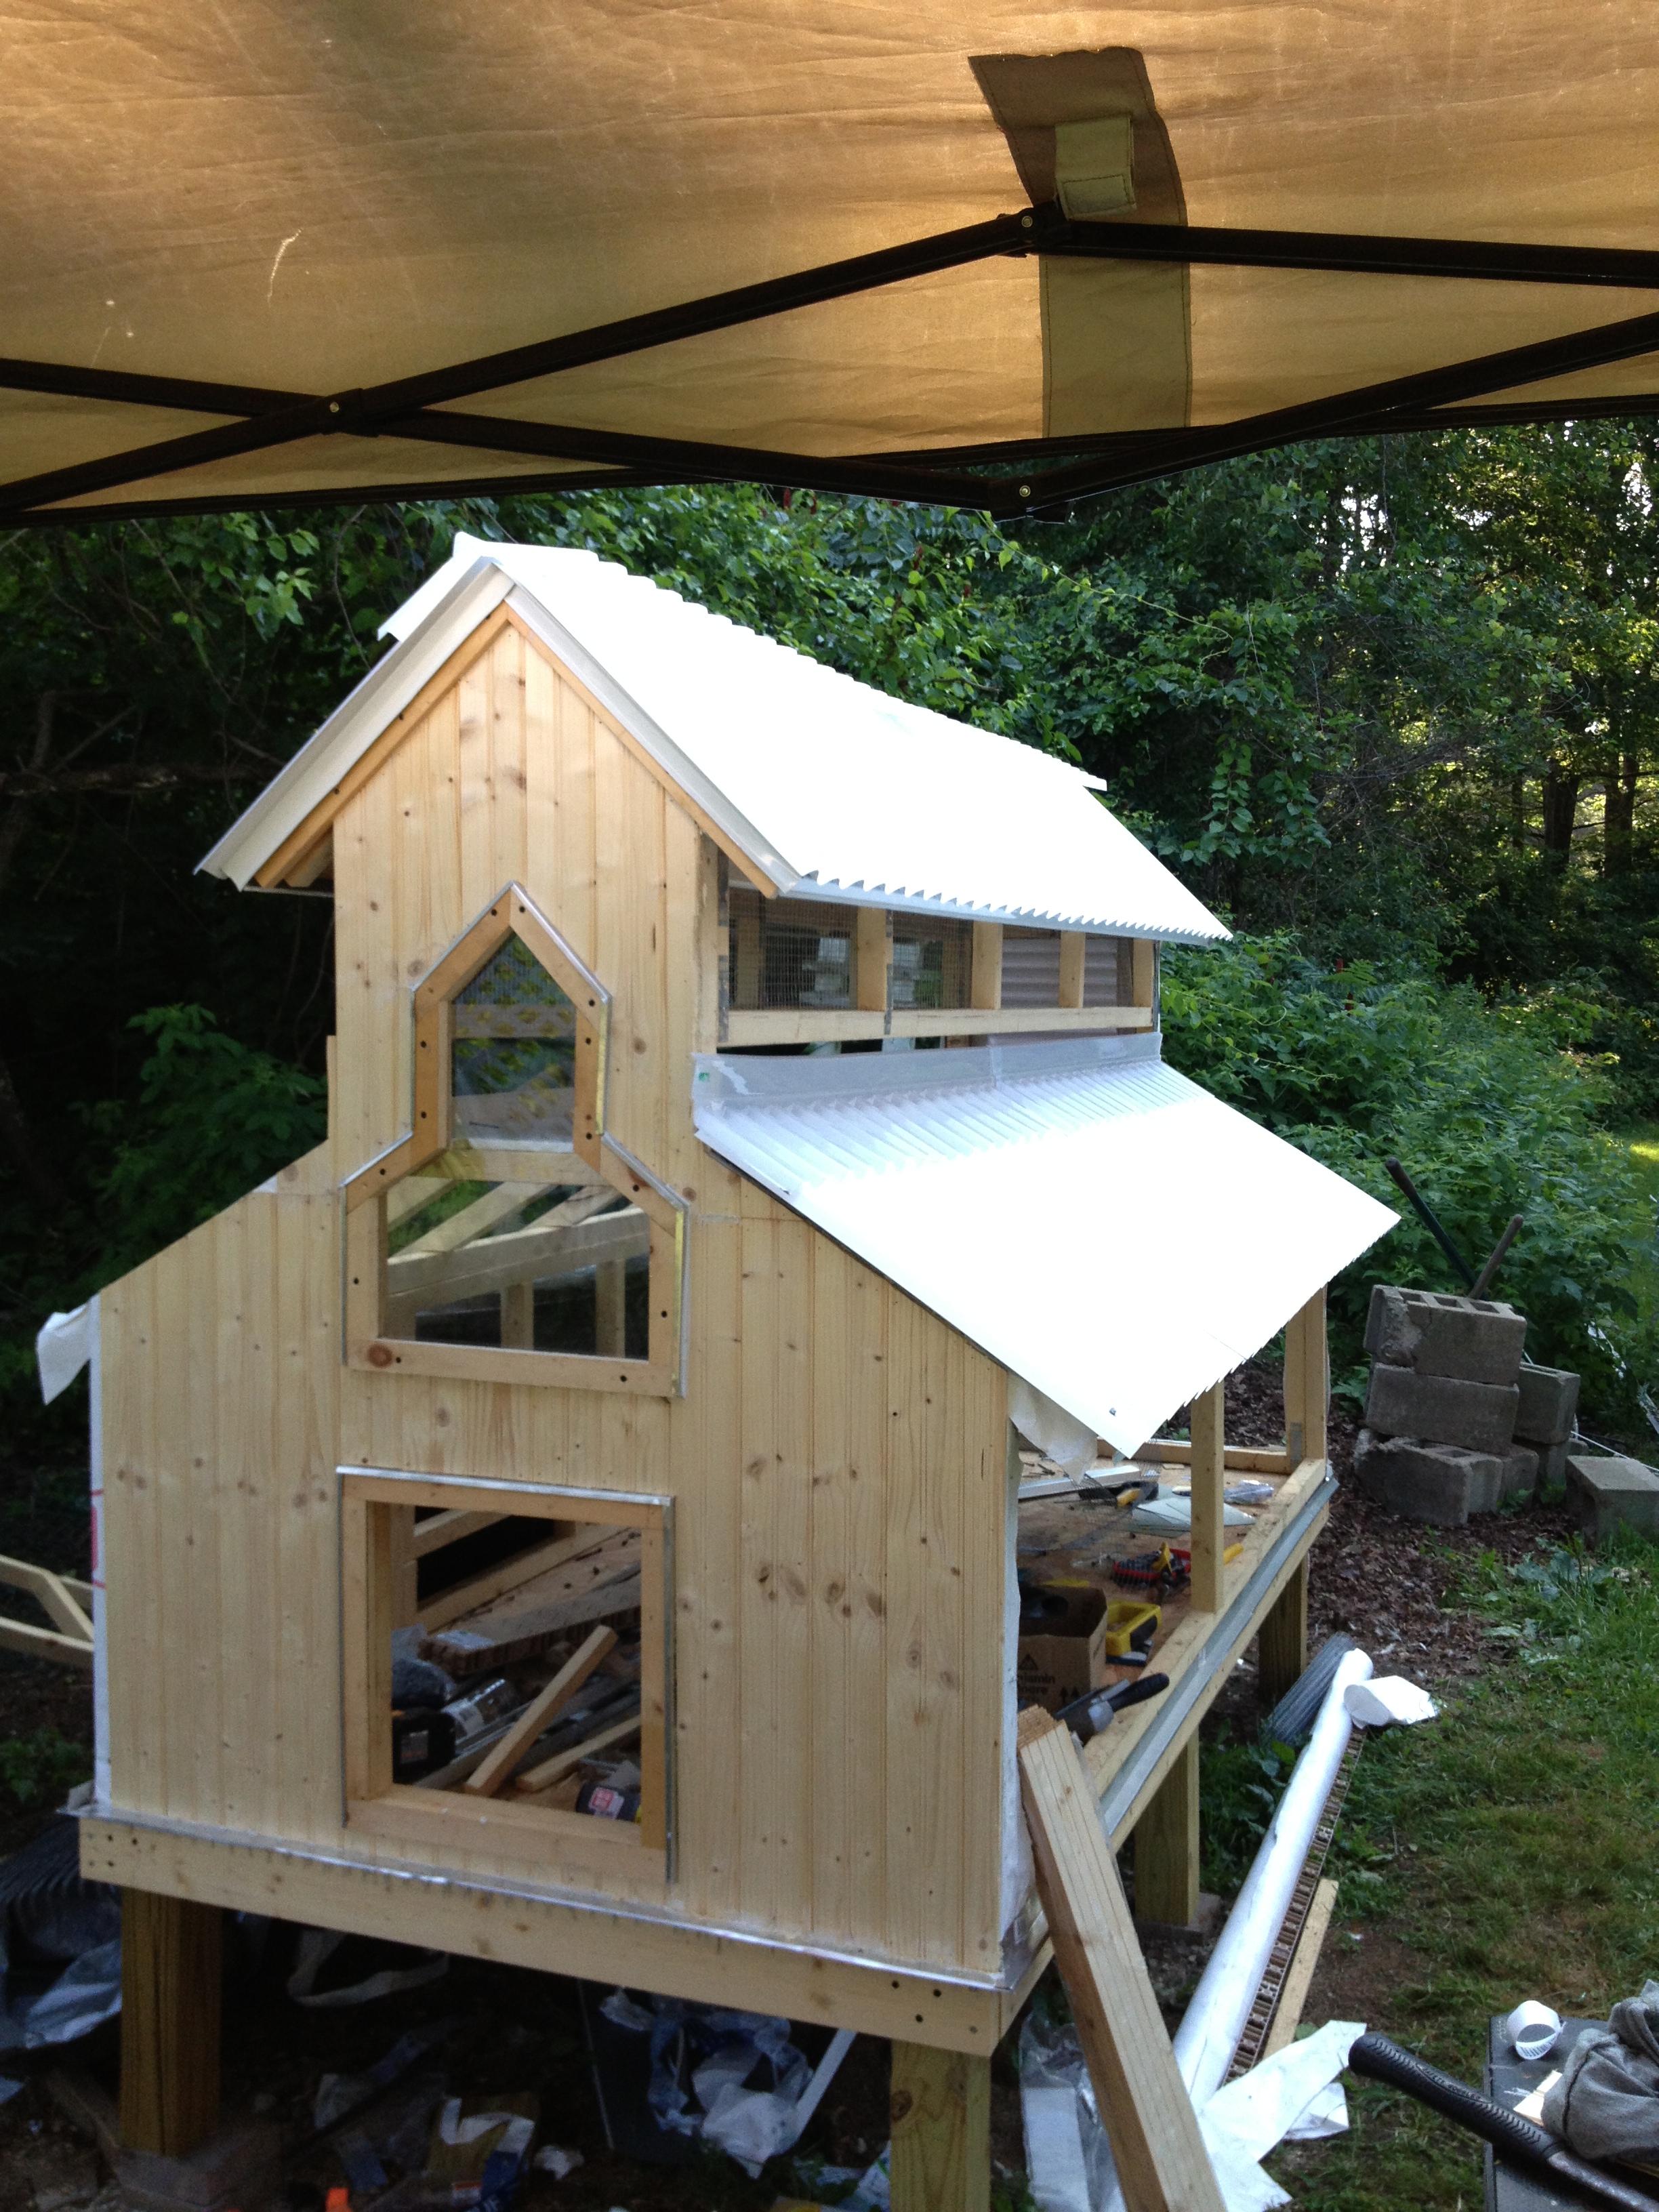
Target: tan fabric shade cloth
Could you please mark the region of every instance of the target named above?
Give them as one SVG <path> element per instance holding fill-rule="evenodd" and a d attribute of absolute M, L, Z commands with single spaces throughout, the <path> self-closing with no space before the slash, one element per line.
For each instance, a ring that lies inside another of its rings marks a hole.
<path fill-rule="evenodd" d="M 1613 284 L 1076 258 L 1079 223 L 1065 252 L 988 257 L 505 385 L 498 379 L 435 403 L 471 419 L 469 433 L 353 411 L 354 392 L 1027 210 L 1054 171 L 1050 125 L 1133 110 L 1138 224 L 1659 252 L 1659 13 L 1636 0 L 1383 0 L 1310 9 L 1268 0 L 1054 9 L 963 0 L 671 7 L 520 0 L 412 8 L 373 0 L 42 0 L 8 18 L 0 78 L 1 508 L 132 507 L 599 477 L 747 473 L 888 490 L 963 489 L 961 455 L 1007 462 L 1005 507 L 1045 464 L 1123 434 L 1165 433 L 1159 464 L 1205 457 L 1188 433 L 1659 312 L 1659 258 Z M 1659 392 L 1659 326 L 1621 341 L 1629 356 L 1536 380 L 1406 398 L 1398 422 L 1446 403 L 1545 411 Z M 344 395 L 337 416 L 301 422 L 257 450 L 114 465 L 112 457 L 279 410 L 308 395 Z M 738 456 L 627 446 L 629 438 L 753 450 Z M 827 469 L 825 457 L 892 456 L 902 465 Z M 162 393 L 131 376 L 240 389 Z"/>

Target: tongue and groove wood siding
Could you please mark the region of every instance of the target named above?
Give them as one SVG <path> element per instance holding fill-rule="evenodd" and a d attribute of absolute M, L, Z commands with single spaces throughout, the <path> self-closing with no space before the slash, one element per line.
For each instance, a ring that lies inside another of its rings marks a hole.
<path fill-rule="evenodd" d="M 994 1972 L 999 1954 L 1006 1396 L 1002 1370 L 944 1323 L 700 1147 L 690 1127 L 690 1056 L 717 1035 L 714 848 L 601 710 L 509 617 L 477 635 L 334 822 L 338 995 L 331 1143 L 104 1293 L 101 1307 L 110 1712 L 113 1809 L 317 1846 L 368 1865 L 398 1861 L 525 1882 L 523 1860 L 378 1841 L 342 1826 L 337 1463 L 665 1493 L 675 1498 L 678 1857 L 673 1882 L 549 1861 L 534 1880 L 654 1900 L 672 1914 L 902 1962 Z M 340 1366 L 338 1182 L 408 1128 L 411 988 L 509 880 L 518 880 L 616 996 L 607 1118 L 613 1135 L 691 1200 L 690 1372 L 684 1400 L 360 1373 Z"/>

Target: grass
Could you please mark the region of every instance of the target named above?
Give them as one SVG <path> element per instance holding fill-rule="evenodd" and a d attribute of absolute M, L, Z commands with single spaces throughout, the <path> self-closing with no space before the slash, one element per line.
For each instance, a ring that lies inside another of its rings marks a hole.
<path fill-rule="evenodd" d="M 1489 2016 L 1535 1996 L 1565 2014 L 1604 2017 L 1613 2000 L 1638 1991 L 1659 1960 L 1659 1802 L 1652 1786 L 1659 1736 L 1659 1546 L 1626 1536 L 1599 1558 L 1565 1552 L 1506 1571 L 1484 1554 L 1461 1594 L 1509 1658 L 1459 1692 L 1437 1723 L 1387 1734 L 1366 1746 L 1340 1839 L 1340 1915 L 1397 1968 L 1372 1990 L 1370 2022 L 1469 2082 L 1480 2081 Z M 1288 2148 L 1272 2164 L 1306 2212 L 1378 2212 L 1403 2205 L 1450 2212 L 1480 2202 L 1480 2146 L 1407 2100 L 1369 2084 L 1350 2085 L 1351 2134 L 1322 2145 Z"/>

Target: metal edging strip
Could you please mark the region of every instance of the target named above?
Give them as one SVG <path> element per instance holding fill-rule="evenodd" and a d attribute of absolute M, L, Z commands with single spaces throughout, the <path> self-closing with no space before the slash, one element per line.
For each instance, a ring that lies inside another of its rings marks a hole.
<path fill-rule="evenodd" d="M 1112 1778 L 1099 1801 L 1098 1812 L 1103 1831 L 1110 1840 L 1164 1753 L 1179 1735 L 1215 1669 L 1259 1601 L 1259 1591 L 1272 1580 L 1340 1486 L 1328 1468 L 1323 1480 L 1280 1534 L 1255 1571 L 1217 1621 L 1171 1695 L 1160 1703 L 1157 1717 Z"/>

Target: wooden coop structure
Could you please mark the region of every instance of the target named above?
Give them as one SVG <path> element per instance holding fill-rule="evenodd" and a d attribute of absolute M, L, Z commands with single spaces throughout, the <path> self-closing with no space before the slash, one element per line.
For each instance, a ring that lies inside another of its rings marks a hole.
<path fill-rule="evenodd" d="M 1214 943 L 1225 932 L 1066 763 L 878 694 L 586 554 L 465 540 L 389 625 L 396 644 L 204 863 L 239 886 L 333 896 L 338 985 L 327 1142 L 100 1295 L 91 1310 L 98 1768 L 82 1865 L 128 1892 L 125 2121 L 132 2141 L 179 2150 L 210 2126 L 216 2099 L 210 1987 L 217 1913 L 229 1907 L 877 2033 L 894 2042 L 896 2207 L 987 2203 L 988 2062 L 1049 1956 L 1018 1808 L 1019 1581 L 1089 1581 L 1133 1522 L 1100 1478 L 1127 1454 L 1191 1484 L 1191 1589 L 1164 1607 L 1154 1654 L 1172 1686 L 1094 1737 L 1085 1753 L 1106 1837 L 1135 1836 L 1141 1911 L 1182 1922 L 1196 1899 L 1196 1726 L 1252 1640 L 1273 1684 L 1304 1663 L 1305 1559 L 1329 1503 L 1322 1288 L 1393 1217 L 1162 1063 L 1159 946 Z M 1242 1449 L 1222 1436 L 1221 1381 L 1284 1332 L 1285 1442 Z M 398 1662 L 423 1656 L 475 1697 L 465 1729 L 393 1695 Z M 1245 1473 L 1265 1486 L 1235 1529 L 1223 1527 L 1223 1483 Z"/>

